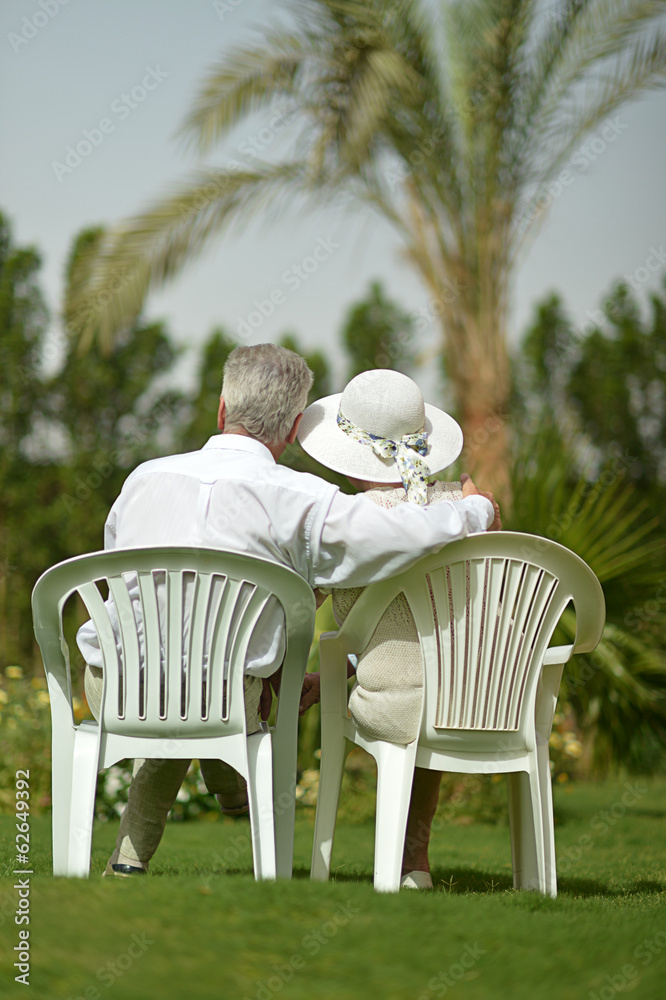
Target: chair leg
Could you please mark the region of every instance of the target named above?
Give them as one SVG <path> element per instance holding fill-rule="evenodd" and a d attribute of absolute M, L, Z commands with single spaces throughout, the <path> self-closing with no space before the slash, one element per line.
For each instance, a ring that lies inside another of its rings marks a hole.
<path fill-rule="evenodd" d="M 530 796 L 529 775 L 524 771 L 515 771 L 511 774 L 507 774 L 506 779 L 509 807 L 509 825 L 511 832 L 511 859 L 513 866 L 513 889 L 539 889 L 539 875 Z"/>
<path fill-rule="evenodd" d="M 283 716 L 272 731 L 273 767 L 273 795 L 276 854 L 276 869 L 278 878 L 292 878 L 295 813 L 295 800 L 297 760 L 297 741 L 298 727 L 297 716 L 293 721 L 293 731 L 288 731 L 288 723 Z"/>
<path fill-rule="evenodd" d="M 378 770 L 375 838 L 374 887 L 377 892 L 397 892 L 400 887 L 400 877 L 410 799 L 414 773 L 415 743 L 406 747 L 385 743 L 378 744 L 377 765 Z"/>
<path fill-rule="evenodd" d="M 507 785 L 514 888 L 531 890 L 544 891 L 545 885 L 540 875 L 539 856 L 542 852 L 537 843 L 542 837 L 539 818 L 534 814 L 533 801 L 530 777 L 526 771 L 507 773 Z"/>
<path fill-rule="evenodd" d="M 54 876 L 66 876 L 68 872 L 69 837 L 72 789 L 73 750 L 75 731 L 71 726 L 58 728 L 54 725 L 54 736 L 52 746 L 52 822 L 53 872 Z"/>
<path fill-rule="evenodd" d="M 549 747 L 547 743 L 538 747 L 537 752 L 538 773 L 540 793 L 543 834 L 545 881 L 545 893 L 556 899 L 557 893 L 557 882 L 556 859 L 554 835 L 554 824 L 552 786 L 550 767 Z"/>
<path fill-rule="evenodd" d="M 339 726 L 335 726 L 335 721 L 322 716 L 322 749 L 313 842 L 313 849 L 311 867 L 311 880 L 326 881 L 329 877 L 337 813 L 347 747 L 345 739 Z"/>
<path fill-rule="evenodd" d="M 95 799 L 99 760 L 99 732 L 97 724 L 82 722 L 76 731 L 73 750 L 72 787 L 69 828 L 67 874 L 70 877 L 88 878 L 90 869 L 91 847 Z"/>
<path fill-rule="evenodd" d="M 270 733 L 260 732 L 247 737 L 248 785 L 248 796 L 251 830 L 254 874 L 256 880 L 272 880 L 276 878 L 276 857 L 273 800 L 273 772 Z"/>

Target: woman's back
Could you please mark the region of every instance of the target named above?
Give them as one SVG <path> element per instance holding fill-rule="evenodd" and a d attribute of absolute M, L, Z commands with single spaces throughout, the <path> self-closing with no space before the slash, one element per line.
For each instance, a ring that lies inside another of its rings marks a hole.
<path fill-rule="evenodd" d="M 421 709 L 423 680 L 421 655 L 415 623 L 404 596 L 400 594 L 390 605 L 381 619 L 363 655 L 359 657 L 355 684 L 350 697 L 349 706 L 352 719 L 368 736 L 399 743 L 408 743 L 417 737 Z M 333 610 L 337 623 L 341 626 L 362 591 L 361 587 L 333 591 Z M 408 500 L 404 487 L 390 487 L 369 489 L 365 495 L 378 506 L 391 507 Z M 428 504 L 462 499 L 462 491 L 459 483 L 434 482 L 427 487 Z"/>

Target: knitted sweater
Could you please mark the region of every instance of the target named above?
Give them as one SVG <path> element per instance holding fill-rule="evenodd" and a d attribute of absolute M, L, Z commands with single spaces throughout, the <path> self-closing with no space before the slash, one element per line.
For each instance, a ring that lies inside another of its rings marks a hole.
<path fill-rule="evenodd" d="M 423 673 L 422 660 L 415 623 L 404 596 L 400 594 L 389 606 L 379 622 L 367 648 L 358 660 L 355 685 L 350 695 L 349 708 L 352 720 L 368 736 L 398 743 L 409 743 L 417 737 L 422 703 Z M 333 610 L 338 626 L 342 624 L 361 593 L 363 588 L 333 589 Z M 459 483 L 434 482 L 428 486 L 428 504 L 463 499 Z M 368 490 L 365 495 L 374 503 L 387 508 L 406 501 L 406 492 L 401 486 Z"/>

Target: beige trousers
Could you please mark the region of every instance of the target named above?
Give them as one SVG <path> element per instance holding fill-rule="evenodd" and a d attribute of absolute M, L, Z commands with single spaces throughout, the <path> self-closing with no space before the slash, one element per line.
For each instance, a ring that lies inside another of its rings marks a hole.
<path fill-rule="evenodd" d="M 192 760 L 154 758 L 135 760 L 127 805 L 121 817 L 118 838 L 110 862 L 115 863 L 120 855 L 129 862 L 140 863 L 146 866 L 160 843 L 168 814 L 174 802 Z M 231 807 L 241 804 L 245 797 L 245 781 L 231 766 L 220 760 L 200 760 L 202 776 L 209 792 L 220 796 L 226 806 Z M 247 676 L 244 681 L 246 722 L 248 735 L 259 730 L 258 708 L 262 689 L 261 678 Z M 94 717 L 99 718 L 103 680 L 102 669 L 86 665 L 84 680 L 86 699 Z"/>

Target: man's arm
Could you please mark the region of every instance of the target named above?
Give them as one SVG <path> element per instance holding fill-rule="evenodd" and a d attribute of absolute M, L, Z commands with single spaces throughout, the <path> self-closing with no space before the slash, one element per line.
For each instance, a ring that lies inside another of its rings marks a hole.
<path fill-rule="evenodd" d="M 467 477 L 462 501 L 447 501 L 424 507 L 405 502 L 389 509 L 379 507 L 363 496 L 350 497 L 340 493 L 334 496 L 322 529 L 318 553 L 314 556 L 314 586 L 341 587 L 363 586 L 394 575 L 408 568 L 425 555 L 439 551 L 444 545 L 473 533 L 485 531 L 495 523 L 496 514 L 492 495 L 482 495 Z"/>
<path fill-rule="evenodd" d="M 487 530 L 492 531 L 497 530 L 501 530 L 501 518 L 499 505 L 494 498 L 493 493 L 479 491 L 467 473 L 461 473 L 461 481 L 463 498 L 476 495 L 484 497 L 492 503 L 494 511 L 494 520 Z"/>
<path fill-rule="evenodd" d="M 104 526 L 104 549 L 116 549 L 117 525 L 117 519 L 116 500 L 110 511 Z"/>
<path fill-rule="evenodd" d="M 316 672 L 305 674 L 299 709 L 299 715 L 303 715 L 310 707 L 320 701 L 320 674 Z M 355 675 L 355 668 L 348 656 L 347 661 L 347 678 L 349 679 Z"/>

